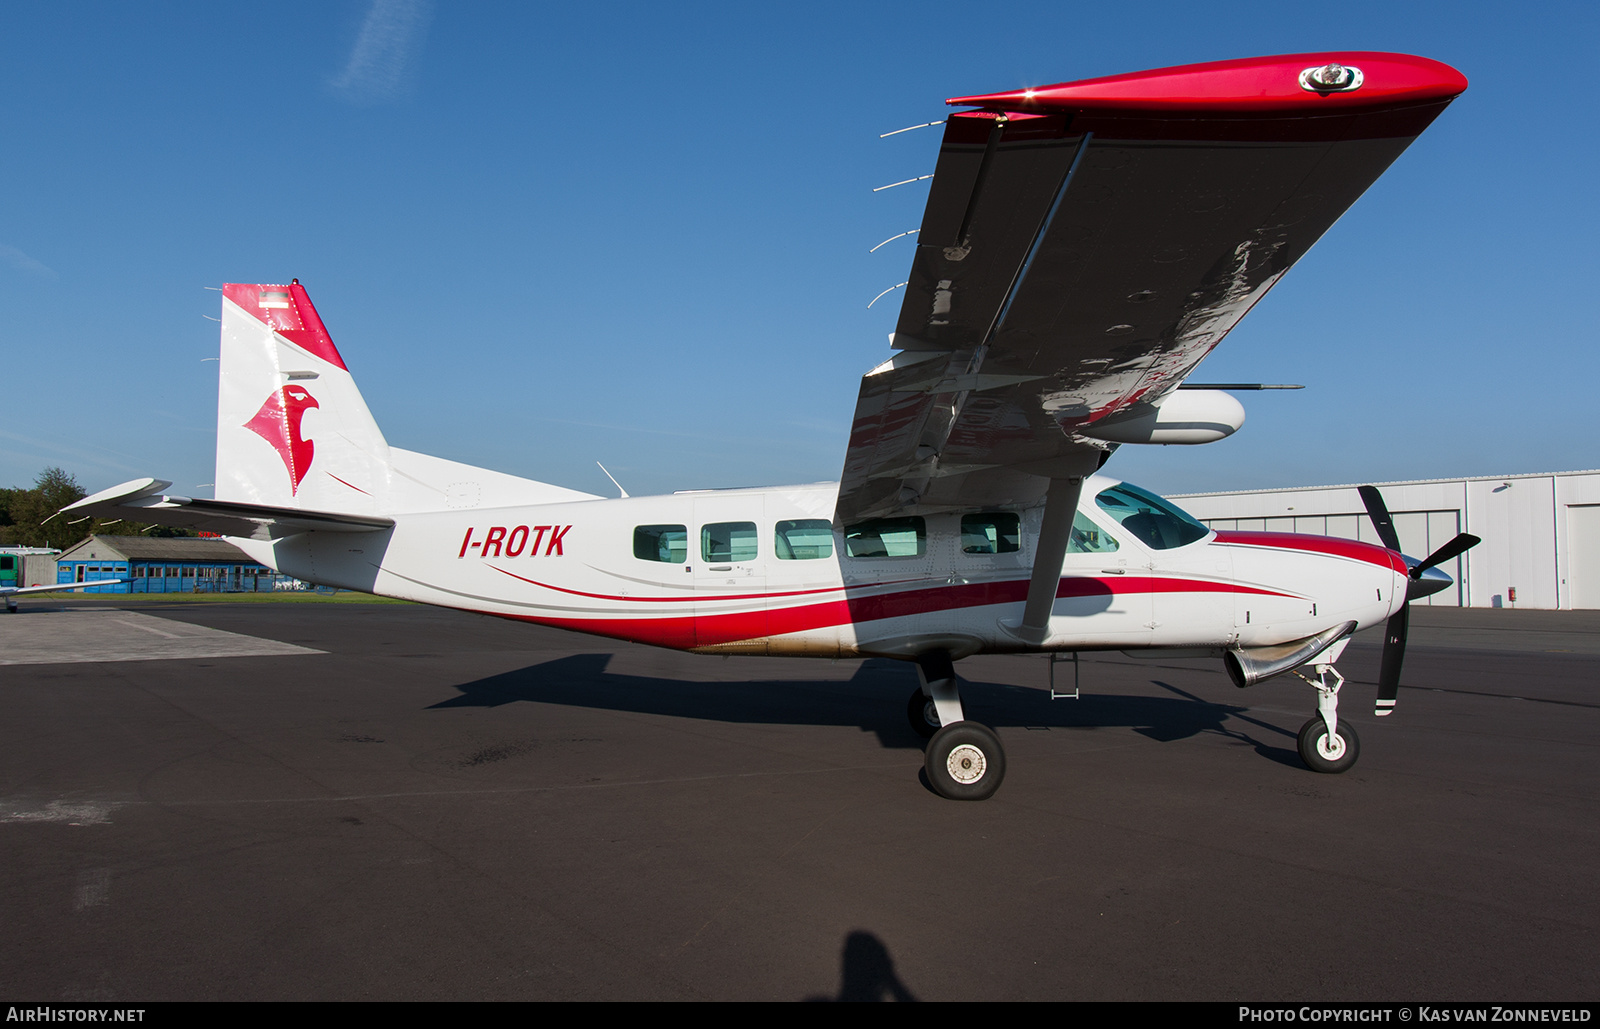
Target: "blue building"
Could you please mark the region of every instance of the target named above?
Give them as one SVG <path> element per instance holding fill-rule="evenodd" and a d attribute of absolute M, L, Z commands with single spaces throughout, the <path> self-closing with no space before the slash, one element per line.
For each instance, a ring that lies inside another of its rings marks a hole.
<path fill-rule="evenodd" d="M 269 592 L 290 581 L 258 563 L 231 544 L 217 538 L 154 538 L 138 536 L 93 535 L 63 552 L 57 562 L 56 582 L 60 584 L 122 579 L 127 581 L 108 586 L 86 588 L 87 593 L 238 592 Z"/>

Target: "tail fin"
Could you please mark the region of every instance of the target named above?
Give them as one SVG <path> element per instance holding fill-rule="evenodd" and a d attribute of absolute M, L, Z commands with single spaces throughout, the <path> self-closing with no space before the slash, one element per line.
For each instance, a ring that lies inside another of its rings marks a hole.
<path fill-rule="evenodd" d="M 321 511 L 378 514 L 389 492 L 392 469 L 390 449 L 302 285 L 295 280 L 288 285 L 226 284 L 223 293 L 215 494 L 217 499 Z"/>

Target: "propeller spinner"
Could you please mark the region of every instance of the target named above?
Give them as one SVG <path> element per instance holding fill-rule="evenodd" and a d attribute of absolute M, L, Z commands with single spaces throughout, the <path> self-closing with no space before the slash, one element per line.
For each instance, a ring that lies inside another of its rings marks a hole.
<path fill-rule="evenodd" d="M 1406 600 L 1403 606 L 1388 620 L 1382 654 L 1375 714 L 1380 717 L 1389 714 L 1395 706 L 1409 629 L 1409 605 L 1414 600 L 1440 592 L 1451 584 L 1451 578 L 1437 567 L 1481 542 L 1480 537 L 1462 532 L 1420 562 L 1401 554 L 1409 568 Z M 1384 546 L 1395 552 L 1400 552 L 1399 539 L 1390 514 L 1379 490 L 1370 484 L 1357 488 L 1369 516 Z"/>

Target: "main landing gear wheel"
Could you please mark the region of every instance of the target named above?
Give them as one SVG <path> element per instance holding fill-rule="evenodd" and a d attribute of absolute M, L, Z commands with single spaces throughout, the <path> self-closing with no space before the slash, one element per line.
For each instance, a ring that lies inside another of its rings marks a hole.
<path fill-rule="evenodd" d="M 934 701 L 919 688 L 913 692 L 908 701 L 907 708 L 908 720 L 913 731 L 925 739 L 930 738 L 942 727 Z"/>
<path fill-rule="evenodd" d="M 1001 785 L 1005 772 L 1005 758 L 998 736 L 986 726 L 969 720 L 963 720 L 941 728 L 931 737 L 925 753 L 925 773 L 934 790 L 947 799 L 964 800 L 984 800 L 993 795 Z"/>
<path fill-rule="evenodd" d="M 1319 714 L 1311 718 L 1301 729 L 1298 738 L 1298 751 L 1303 761 L 1311 770 L 1321 773 L 1335 774 L 1347 771 L 1355 764 L 1359 754 L 1359 740 L 1352 726 L 1342 720 L 1337 721 L 1336 735 L 1330 740 L 1325 721 Z"/>

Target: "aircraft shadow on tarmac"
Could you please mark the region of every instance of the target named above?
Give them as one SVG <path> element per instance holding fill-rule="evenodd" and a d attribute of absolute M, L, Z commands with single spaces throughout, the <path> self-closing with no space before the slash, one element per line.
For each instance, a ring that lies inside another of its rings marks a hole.
<path fill-rule="evenodd" d="M 574 655 L 457 685 L 460 696 L 432 705 L 430 709 L 500 706 L 522 701 L 737 723 L 854 726 L 877 735 L 883 748 L 921 748 L 925 742 L 907 725 L 905 702 L 918 683 L 912 665 L 882 658 L 865 660 L 850 680 L 688 680 L 612 673 L 607 669 L 613 655 L 598 653 Z M 968 716 L 992 726 L 1087 730 L 1127 727 L 1157 742 L 1172 742 L 1206 732 L 1220 733 L 1254 747 L 1261 755 L 1284 764 L 1299 765 L 1295 749 L 1269 746 L 1246 731 L 1241 722 L 1271 735 L 1294 737 L 1294 733 L 1249 716 L 1247 707 L 1215 703 L 1155 679 L 1151 681 L 1172 696 L 1127 696 L 1087 694 L 1077 701 L 1051 701 L 1046 690 L 963 679 L 962 694 Z"/>

